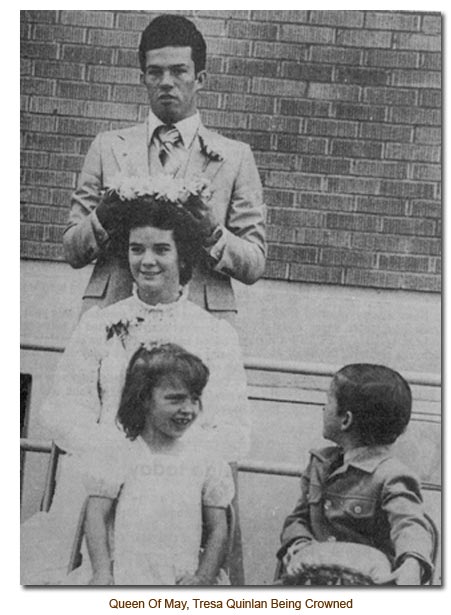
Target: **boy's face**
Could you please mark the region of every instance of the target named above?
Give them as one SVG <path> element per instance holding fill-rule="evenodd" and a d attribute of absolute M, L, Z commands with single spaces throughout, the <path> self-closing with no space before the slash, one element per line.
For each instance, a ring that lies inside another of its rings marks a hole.
<path fill-rule="evenodd" d="M 338 406 L 336 397 L 334 384 L 332 382 L 327 394 L 327 402 L 323 409 L 323 437 L 339 444 L 341 442 L 342 430 L 342 418 L 338 413 Z"/>
<path fill-rule="evenodd" d="M 204 70 L 196 74 L 190 47 L 172 47 L 168 46 L 160 49 L 154 49 L 146 51 L 145 68 L 142 79 L 147 91 L 151 108 L 154 114 L 165 124 L 174 124 L 193 115 L 197 109 L 196 97 L 198 92 L 203 86 L 206 74 Z"/>
<path fill-rule="evenodd" d="M 198 415 L 201 407 L 199 398 L 193 396 L 181 379 L 176 376 L 162 377 L 158 385 L 153 388 L 152 396 L 149 402 L 145 428 L 173 439 L 180 438 L 194 422 Z"/>

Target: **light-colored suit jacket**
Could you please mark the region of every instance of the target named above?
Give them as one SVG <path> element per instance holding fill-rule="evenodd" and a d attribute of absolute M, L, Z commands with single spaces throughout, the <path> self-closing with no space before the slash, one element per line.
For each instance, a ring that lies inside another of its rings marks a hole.
<path fill-rule="evenodd" d="M 230 277 L 251 285 L 263 275 L 265 263 L 265 208 L 263 203 L 261 183 L 252 153 L 248 145 L 207 130 L 201 123 L 183 175 L 201 174 L 210 180 L 213 193 L 210 203 L 218 220 L 224 227 L 223 237 L 204 256 L 194 272 L 190 285 L 189 297 L 194 302 L 212 312 L 237 311 L 230 281 Z M 101 192 L 118 173 L 133 176 L 149 174 L 147 123 L 128 128 L 101 133 L 94 140 L 87 154 L 77 187 L 73 195 L 69 223 L 64 233 L 63 242 L 67 261 L 75 268 L 81 268 L 95 260 L 96 264 L 83 298 L 83 310 L 94 305 L 108 305 L 131 295 L 132 281 L 127 262 L 112 250 L 110 238 L 99 222 L 95 210 L 99 202 Z"/>

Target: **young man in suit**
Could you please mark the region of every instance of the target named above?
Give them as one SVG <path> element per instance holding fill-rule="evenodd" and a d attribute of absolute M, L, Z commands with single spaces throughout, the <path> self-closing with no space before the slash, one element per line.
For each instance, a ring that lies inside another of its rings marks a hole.
<path fill-rule="evenodd" d="M 212 197 L 208 203 L 191 212 L 197 223 L 204 248 L 203 255 L 190 284 L 189 298 L 209 311 L 232 320 L 236 307 L 230 277 L 250 285 L 262 276 L 265 264 L 265 210 L 262 198 L 262 187 L 252 153 L 248 145 L 224 137 L 205 128 L 197 110 L 197 93 L 205 84 L 206 45 L 202 35 L 190 20 L 176 15 L 162 15 L 152 21 L 142 34 L 139 50 L 142 81 L 148 92 L 150 109 L 147 121 L 140 125 L 99 134 L 88 151 L 76 190 L 73 195 L 69 222 L 63 240 L 67 260 L 74 268 L 80 268 L 95 260 L 96 264 L 84 295 L 83 310 L 94 304 L 106 306 L 131 294 L 132 283 L 127 264 L 115 250 L 111 239 L 121 223 L 121 211 L 102 202 L 101 193 L 118 173 L 131 176 L 166 173 L 180 180 L 200 173 L 211 182 Z"/>

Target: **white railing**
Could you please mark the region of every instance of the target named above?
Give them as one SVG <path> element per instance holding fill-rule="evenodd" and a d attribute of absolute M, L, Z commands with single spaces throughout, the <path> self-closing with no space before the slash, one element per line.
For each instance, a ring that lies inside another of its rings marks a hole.
<path fill-rule="evenodd" d="M 330 365 L 292 361 L 257 358 L 249 358 L 244 361 L 246 369 L 251 370 L 330 377 L 337 371 L 337 367 Z M 291 477 L 300 477 L 302 473 L 300 468 L 294 464 L 253 460 L 245 460 L 238 463 L 238 471 L 247 473 L 286 476 Z M 402 374 L 410 384 L 433 387 L 441 387 L 441 375 L 432 373 L 407 372 Z M 25 439 L 21 439 L 21 449 L 30 452 L 40 452 L 51 453 L 54 448 L 51 442 L 45 442 Z M 63 352 L 65 348 L 31 344 L 21 344 L 21 350 L 56 352 Z M 425 482 L 422 485 L 425 490 L 441 491 L 441 486 L 435 483 Z M 296 403 L 302 403 L 300 399 Z"/>
<path fill-rule="evenodd" d="M 274 475 L 290 477 L 302 477 L 302 470 L 295 464 L 280 462 L 272 462 L 253 460 L 244 460 L 237 463 L 238 472 L 241 472 L 257 474 Z M 54 444 L 49 441 L 41 441 L 24 438 L 21 438 L 20 443 L 21 450 L 28 452 L 35 452 L 50 453 L 55 450 Z M 441 485 L 435 483 L 423 481 L 422 484 L 423 489 L 431 491 L 441 491 Z M 61 450 L 60 454 L 65 454 Z"/>
<path fill-rule="evenodd" d="M 330 377 L 340 368 L 336 366 L 326 364 L 310 363 L 287 360 L 281 360 L 250 357 L 244 360 L 245 368 L 249 370 L 262 371 Z M 403 376 L 410 384 L 435 387 L 441 387 L 441 374 L 426 372 L 403 372 Z M 21 350 L 48 352 L 56 352 L 60 353 L 64 351 L 64 347 L 35 344 L 28 344 L 24 343 L 20 345 Z"/>

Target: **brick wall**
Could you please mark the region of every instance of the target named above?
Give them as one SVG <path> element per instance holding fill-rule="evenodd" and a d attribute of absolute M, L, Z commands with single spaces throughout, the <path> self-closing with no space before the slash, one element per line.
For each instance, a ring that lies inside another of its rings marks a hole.
<path fill-rule="evenodd" d="M 269 255 L 266 278 L 380 288 L 440 291 L 441 175 L 441 17 L 438 13 L 351 11 L 185 11 L 199 26 L 208 42 L 208 85 L 201 95 L 200 106 L 205 125 L 252 145 L 263 180 L 268 211 Z M 140 83 L 136 50 L 141 32 L 154 14 L 148 11 L 21 11 L 22 103 L 22 254 L 23 258 L 62 260 L 61 238 L 69 206 L 69 198 L 89 144 L 99 131 L 143 121 L 147 113 L 146 94 Z"/>

